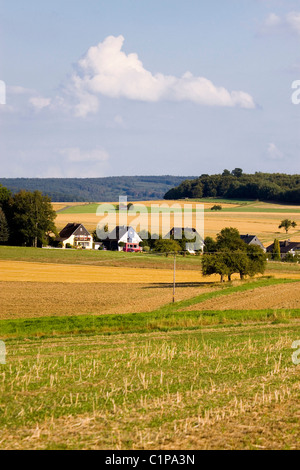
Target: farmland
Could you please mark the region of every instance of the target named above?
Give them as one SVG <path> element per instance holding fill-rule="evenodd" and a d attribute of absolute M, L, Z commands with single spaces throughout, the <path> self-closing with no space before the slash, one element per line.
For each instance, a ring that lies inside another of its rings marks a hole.
<path fill-rule="evenodd" d="M 242 281 L 235 278 L 231 282 L 219 283 L 219 276 L 202 278 L 200 256 L 177 256 L 176 303 L 172 304 L 173 256 L 81 250 L 50 250 L 1 246 L 0 251 L 0 338 L 6 345 L 6 364 L 0 364 L 0 449 L 299 449 L 299 367 L 292 363 L 292 343 L 300 338 L 300 304 L 299 298 L 300 266 L 296 264 L 269 262 L 264 276 Z M 242 232 L 258 233 L 265 242 L 278 232 L 278 213 L 249 211 L 212 213 L 207 205 L 205 219 L 206 234 L 214 235 L 219 229 L 229 225 L 240 227 Z M 63 203 L 58 210 L 58 226 L 66 216 L 73 223 L 75 217 L 85 224 L 85 217 L 91 217 L 93 227 L 97 217 L 92 213 L 76 212 L 66 214 Z M 290 238 L 297 239 L 298 233 L 295 229 Z M 299 215 L 295 211 L 291 216 L 296 220 Z"/>
<path fill-rule="evenodd" d="M 211 211 L 211 207 L 219 200 L 205 200 L 188 201 L 144 201 L 137 203 L 146 206 L 149 214 L 141 214 L 140 220 L 144 227 L 150 223 L 150 203 L 161 204 L 166 215 L 169 211 L 168 207 L 176 205 L 177 209 L 174 209 L 174 214 L 170 213 L 170 224 L 178 225 L 178 221 L 181 216 L 181 207 L 185 206 L 185 211 L 195 213 L 195 204 L 199 203 L 204 204 L 205 221 L 204 232 L 205 236 L 210 236 L 215 237 L 218 232 L 223 228 L 227 226 L 236 227 L 242 234 L 256 234 L 265 245 L 271 244 L 275 238 L 284 240 L 292 237 L 294 241 L 300 241 L 300 207 L 295 205 L 289 205 L 259 202 L 257 201 L 231 201 L 226 200 L 217 203 L 222 205 L 222 211 L 218 212 Z M 66 204 L 65 208 L 60 207 L 56 221 L 58 228 L 61 229 L 68 223 L 73 222 L 80 222 L 84 224 L 88 230 L 93 231 L 102 218 L 96 215 L 98 204 L 70 205 Z M 279 222 L 286 217 L 293 218 L 299 227 L 291 231 L 287 236 L 284 231 L 278 229 Z M 161 230 L 161 226 L 157 221 L 151 224 L 152 233 L 157 233 Z M 129 216 L 129 224 L 134 221 L 135 215 Z M 155 214 L 158 209 L 153 209 Z"/>
<path fill-rule="evenodd" d="M 179 331 L 105 336 L 80 335 L 28 340 L 11 339 L 7 341 L 9 367 L 0 366 L 0 387 L 1 395 L 0 418 L 0 444 L 2 449 L 220 449 L 296 449 L 299 442 L 299 386 L 298 371 L 291 361 L 291 344 L 300 334 L 299 322 L 288 325 L 255 325 Z"/>

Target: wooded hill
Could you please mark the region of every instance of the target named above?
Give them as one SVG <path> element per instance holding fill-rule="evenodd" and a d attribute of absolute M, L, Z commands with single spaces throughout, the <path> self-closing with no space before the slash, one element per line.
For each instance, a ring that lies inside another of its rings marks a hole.
<path fill-rule="evenodd" d="M 78 178 L 49 178 L 45 179 L 27 178 L 19 178 L 15 179 L 7 178 L 0 178 L 0 183 L 14 193 L 23 190 L 32 191 L 40 191 L 45 195 L 49 196 L 53 202 L 106 202 L 117 201 L 120 195 L 127 196 L 129 201 L 163 199 L 166 192 L 186 179 L 194 177 L 160 176 L 123 176 L 121 177 L 91 178 L 80 179 Z"/>
<path fill-rule="evenodd" d="M 223 174 L 210 175 L 204 174 L 195 179 L 187 179 L 176 187 L 168 191 L 165 195 L 166 200 L 189 198 L 217 197 L 229 199 L 249 199 L 297 204 L 300 204 L 300 175 L 293 175 L 276 173 L 272 174 L 256 172 L 255 174 L 244 174 L 242 169 L 237 168 L 231 172 L 228 170 L 224 170 Z"/>

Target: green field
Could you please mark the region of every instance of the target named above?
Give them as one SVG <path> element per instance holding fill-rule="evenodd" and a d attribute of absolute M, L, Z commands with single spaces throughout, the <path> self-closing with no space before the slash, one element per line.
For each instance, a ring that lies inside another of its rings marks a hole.
<path fill-rule="evenodd" d="M 140 268 L 152 268 L 169 269 L 173 267 L 173 257 L 162 254 L 132 253 L 108 251 L 88 250 L 38 249 L 27 247 L 12 247 L 0 246 L 0 260 L 28 261 L 29 262 L 75 264 L 81 265 L 102 266 L 104 265 L 122 267 L 124 266 Z M 177 263 L 178 269 L 201 269 L 201 258 L 198 256 L 189 256 L 177 255 Z"/>

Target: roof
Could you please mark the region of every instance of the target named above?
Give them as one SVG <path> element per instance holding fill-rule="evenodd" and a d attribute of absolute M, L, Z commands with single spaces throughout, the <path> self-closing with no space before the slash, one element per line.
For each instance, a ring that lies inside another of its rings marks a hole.
<path fill-rule="evenodd" d="M 179 234 L 180 238 L 184 235 L 191 234 L 193 235 L 192 239 L 193 238 L 198 235 L 202 240 L 202 238 L 199 234 L 195 228 L 185 227 L 173 227 L 169 233 L 171 235 Z"/>
<path fill-rule="evenodd" d="M 280 246 L 280 250 L 282 254 L 288 253 L 292 250 L 300 250 L 300 242 L 292 242 L 289 240 L 285 240 L 287 241 L 281 241 L 279 242 Z M 267 248 L 267 252 L 272 252 L 274 248 L 274 243 Z"/>
<path fill-rule="evenodd" d="M 248 235 L 240 235 L 240 237 L 245 243 L 250 244 L 256 237 L 256 235 L 252 235 L 246 234 Z"/>
<path fill-rule="evenodd" d="M 86 234 L 90 235 L 89 233 L 82 224 L 78 223 L 68 223 L 60 233 L 58 239 L 61 241 L 65 240 L 69 238 L 73 235 L 74 235 L 77 230 L 81 227 L 82 227 L 85 233 Z"/>
<path fill-rule="evenodd" d="M 137 233 L 133 227 L 125 225 L 121 226 L 116 226 L 115 229 L 110 232 L 110 233 L 107 237 L 107 239 L 115 240 L 119 240 L 128 232 L 129 232 L 129 236 L 131 235 L 130 239 L 131 238 Z"/>

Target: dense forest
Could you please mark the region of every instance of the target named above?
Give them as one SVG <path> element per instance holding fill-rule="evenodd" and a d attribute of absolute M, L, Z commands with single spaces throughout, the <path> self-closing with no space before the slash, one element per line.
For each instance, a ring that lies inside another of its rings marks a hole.
<path fill-rule="evenodd" d="M 258 199 L 264 201 L 270 201 L 287 203 L 300 204 L 300 175 L 292 175 L 276 173 L 272 174 L 256 172 L 255 174 L 244 174 L 242 169 L 237 168 L 231 172 L 228 170 L 224 170 L 223 174 L 212 175 L 204 174 L 195 179 L 188 179 L 184 181 L 176 187 L 168 191 L 165 195 L 165 199 L 169 200 L 187 198 L 217 197 L 231 199 Z"/>
<path fill-rule="evenodd" d="M 178 185 L 187 178 L 193 177 L 159 176 L 124 176 L 122 177 L 90 178 L 82 179 L 46 178 L 48 179 L 25 178 L 18 178 L 14 179 L 4 178 L 0 178 L 0 183 L 14 193 L 24 190 L 31 191 L 41 191 L 43 195 L 49 196 L 53 202 L 104 202 L 117 201 L 120 195 L 127 196 L 129 201 L 163 199 L 165 193 L 173 187 Z"/>

